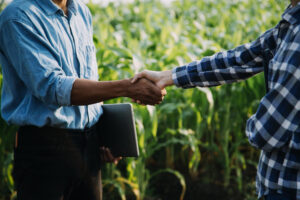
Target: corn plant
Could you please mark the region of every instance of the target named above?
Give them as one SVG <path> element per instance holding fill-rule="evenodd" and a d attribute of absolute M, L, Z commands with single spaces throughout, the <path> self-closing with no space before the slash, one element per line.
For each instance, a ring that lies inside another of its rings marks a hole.
<path fill-rule="evenodd" d="M 244 133 L 246 120 L 256 111 L 260 98 L 265 94 L 264 81 L 262 74 L 243 82 L 211 88 L 197 88 L 185 90 L 174 87 L 167 88 L 168 94 L 162 104 L 155 107 L 134 105 L 140 157 L 136 159 L 131 158 L 122 160 L 118 165 L 106 165 L 103 169 L 103 180 L 106 199 L 132 199 L 145 200 L 158 198 L 163 199 L 206 199 L 205 194 L 209 195 L 208 199 L 243 199 L 250 200 L 255 199 L 255 172 L 259 152 L 250 146 Z M 115 4 L 111 3 L 104 7 L 90 3 L 88 5 L 93 15 L 94 35 L 94 42 L 97 49 L 97 61 L 100 80 L 114 80 L 132 77 L 136 73 L 144 69 L 157 70 L 166 70 L 213 54 L 253 40 L 261 33 L 272 27 L 278 22 L 287 2 L 278 0 L 235 0 L 229 1 L 221 0 L 217 1 L 205 0 L 176 0 L 170 5 L 166 6 L 158 0 L 137 0 L 130 4 Z M 6 197 L 13 193 L 13 183 L 10 179 L 13 137 L 14 130 L 0 120 L 0 165 L 2 172 L 0 179 L 0 187 L 1 195 Z M 168 198 L 163 195 L 164 190 L 159 192 L 160 180 L 174 180 L 168 184 L 179 189 L 169 192 Z M 106 103 L 118 103 L 131 101 L 125 97 L 105 102 Z M 221 197 L 214 197 L 216 189 L 220 189 Z M 207 191 L 201 186 L 207 186 Z"/>

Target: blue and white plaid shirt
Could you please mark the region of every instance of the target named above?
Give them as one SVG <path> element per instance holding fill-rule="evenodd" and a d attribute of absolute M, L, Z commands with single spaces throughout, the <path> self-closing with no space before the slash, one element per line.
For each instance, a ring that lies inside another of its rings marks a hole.
<path fill-rule="evenodd" d="M 218 53 L 212 56 L 203 58 L 202 60 L 193 62 L 184 66 L 178 67 L 173 69 L 173 81 L 178 87 L 189 88 L 197 86 L 204 87 L 209 87 L 244 80 L 265 70 L 268 83 L 268 92 L 261 100 L 257 112 L 247 121 L 246 132 L 250 142 L 254 146 L 262 150 L 258 166 L 257 177 L 257 188 L 259 198 L 267 194 L 271 191 L 285 194 L 291 196 L 292 199 L 300 199 L 300 4 L 294 7 L 289 6 L 283 14 L 282 19 L 276 27 L 267 31 L 252 43 L 240 46 L 232 50 Z"/>

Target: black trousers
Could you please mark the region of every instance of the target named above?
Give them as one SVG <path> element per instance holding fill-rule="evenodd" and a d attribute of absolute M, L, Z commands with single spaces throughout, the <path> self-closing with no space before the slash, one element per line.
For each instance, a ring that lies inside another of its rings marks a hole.
<path fill-rule="evenodd" d="M 99 143 L 97 125 L 88 130 L 82 131 L 73 131 L 48 127 L 39 128 L 32 126 L 24 126 L 19 129 L 17 136 L 17 145 L 14 156 L 14 166 L 13 175 L 17 192 L 17 200 L 101 200 L 102 196 L 101 173 L 100 168 Z"/>

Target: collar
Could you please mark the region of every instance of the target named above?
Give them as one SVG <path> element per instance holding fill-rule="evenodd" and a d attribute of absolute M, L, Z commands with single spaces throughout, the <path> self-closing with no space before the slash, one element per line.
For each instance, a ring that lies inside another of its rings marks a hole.
<path fill-rule="evenodd" d="M 290 23 L 291 24 L 295 24 L 300 22 L 300 2 L 298 3 L 293 8 L 291 4 L 289 5 L 282 15 L 282 19 Z"/>
<path fill-rule="evenodd" d="M 77 15 L 78 11 L 78 4 L 77 0 L 68 0 L 67 7 L 68 5 L 68 12 L 70 12 L 75 15 Z"/>
<path fill-rule="evenodd" d="M 39 5 L 46 13 L 48 15 L 52 15 L 61 10 L 52 0 L 36 0 L 36 1 Z M 78 2 L 77 4 L 76 0 L 68 0 L 67 7 L 68 5 L 68 11 L 76 15 L 78 11 Z"/>

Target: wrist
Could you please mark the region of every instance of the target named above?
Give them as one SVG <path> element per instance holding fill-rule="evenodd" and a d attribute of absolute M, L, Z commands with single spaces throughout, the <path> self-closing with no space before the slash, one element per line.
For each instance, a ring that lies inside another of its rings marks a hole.
<path fill-rule="evenodd" d="M 130 97 L 131 95 L 132 84 L 130 79 L 124 79 L 120 81 L 121 83 L 121 88 L 120 86 L 121 90 L 120 93 L 121 95 L 119 96 L 126 97 Z"/>
<path fill-rule="evenodd" d="M 162 74 L 162 79 L 164 82 L 164 87 L 170 86 L 175 84 L 174 83 L 172 77 L 172 71 L 170 70 L 166 70 L 168 71 L 163 71 Z"/>

